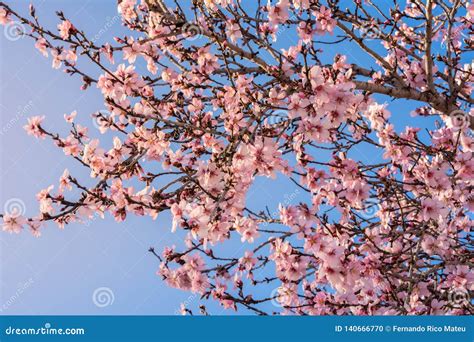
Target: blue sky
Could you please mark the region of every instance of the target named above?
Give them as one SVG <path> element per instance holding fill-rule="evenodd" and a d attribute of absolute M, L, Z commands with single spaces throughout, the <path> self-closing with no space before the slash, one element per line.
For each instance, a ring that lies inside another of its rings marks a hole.
<path fill-rule="evenodd" d="M 165 213 L 156 221 L 131 216 L 125 223 L 117 224 L 111 219 L 91 221 L 88 226 L 73 224 L 62 231 L 50 224 L 38 240 L 27 233 L 18 235 L 0 234 L 1 269 L 0 308 L 3 314 L 172 314 L 191 294 L 169 288 L 154 274 L 158 266 L 157 261 L 147 250 L 152 245 L 159 249 L 165 245 L 179 243 L 178 237 L 170 233 L 169 218 Z M 47 116 L 46 126 L 53 131 L 66 132 L 67 128 L 62 115 L 78 109 L 78 120 L 94 129 L 89 114 L 104 108 L 101 93 L 95 89 L 85 92 L 79 91 L 80 81 L 75 77 L 69 77 L 60 71 L 51 69 L 51 60 L 43 57 L 35 49 L 31 40 L 24 38 L 14 41 L 7 40 L 2 33 L 0 39 L 0 58 L 2 86 L 1 93 L 1 178 L 0 201 L 2 207 L 9 200 L 17 198 L 24 201 L 27 215 L 35 215 L 38 210 L 35 193 L 51 184 L 56 184 L 65 167 L 87 180 L 87 172 L 66 157 L 48 141 L 38 141 L 26 135 L 22 127 L 28 117 L 41 114 Z M 99 34 L 100 39 L 109 39 L 115 33 L 122 32 L 114 1 L 86 1 L 76 2 L 50 1 L 34 1 L 37 12 L 44 25 L 54 28 L 59 23 L 53 12 L 62 8 L 75 24 L 86 29 L 92 36 Z M 101 287 L 111 288 L 114 296 L 114 304 L 101 308 L 97 307 L 92 300 L 94 290 Z M 22 13 L 27 13 L 29 1 L 16 1 L 13 6 Z"/>
<path fill-rule="evenodd" d="M 128 216 L 126 222 L 118 224 L 111 218 L 93 220 L 86 225 L 71 224 L 63 230 L 49 224 L 39 240 L 27 233 L 18 235 L 0 234 L 0 314 L 173 314 L 179 307 L 179 303 L 189 301 L 193 307 L 199 302 L 192 294 L 167 287 L 155 273 L 158 266 L 157 260 L 146 250 L 152 245 L 159 251 L 166 245 L 181 245 L 181 234 L 170 233 L 170 216 L 162 213 L 155 222 L 148 218 Z M 88 179 L 88 172 L 66 156 L 48 140 L 40 141 L 26 135 L 22 128 L 28 116 L 46 115 L 45 125 L 50 131 L 67 132 L 68 126 L 64 123 L 63 114 L 78 110 L 78 121 L 90 127 L 93 136 L 101 135 L 93 127 L 90 114 L 104 108 L 102 94 L 94 87 L 85 93 L 79 90 L 81 83 L 77 77 L 69 77 L 62 72 L 51 68 L 51 61 L 36 51 L 31 40 L 25 37 L 14 41 L 6 39 L 4 34 L 0 34 L 0 75 L 1 79 L 0 118 L 0 173 L 0 206 L 13 199 L 20 199 L 25 205 L 27 215 L 35 215 L 38 209 L 35 194 L 50 185 L 56 184 L 64 169 L 68 168 L 82 179 Z M 114 35 L 121 35 L 125 33 L 117 16 L 115 1 L 33 1 L 42 24 L 53 29 L 59 23 L 54 11 L 62 9 L 75 25 L 101 41 L 109 40 Z M 292 196 L 298 188 L 290 182 L 276 181 L 260 178 L 250 192 L 248 202 L 251 207 L 263 208 L 268 202 L 271 208 L 276 209 L 277 204 Z M 408 116 L 413 106 L 404 101 L 389 106 L 398 129 L 421 122 Z M 336 47 L 324 46 L 331 57 L 336 53 L 347 54 L 349 62 L 370 63 L 361 52 L 346 45 Z M 95 290 L 103 287 L 109 288 L 113 294 L 113 304 L 102 308 L 95 305 L 91 297 Z M 226 246 L 228 254 L 243 254 L 242 246 L 238 240 Z M 358 158 L 367 162 L 376 160 L 381 157 L 360 149 Z M 29 1 L 14 1 L 13 7 L 21 13 L 27 13 Z M 279 44 L 288 47 L 295 39 L 282 33 Z M 212 314 L 227 314 L 215 304 L 207 306 Z M 300 190 L 297 201 L 304 200 Z"/>

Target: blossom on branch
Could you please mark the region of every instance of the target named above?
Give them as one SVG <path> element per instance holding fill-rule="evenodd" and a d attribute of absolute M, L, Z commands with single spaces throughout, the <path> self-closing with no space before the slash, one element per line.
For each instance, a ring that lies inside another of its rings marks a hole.
<path fill-rule="evenodd" d="M 92 114 L 96 128 L 105 135 L 91 140 L 88 128 L 76 123 L 76 111 L 64 117 L 71 130 L 64 136 L 49 131 L 41 115 L 28 119 L 27 134 L 50 140 L 89 172 L 96 185 L 87 187 L 68 170 L 61 175 L 57 191 L 51 186 L 38 193 L 39 215 L 28 219 L 3 213 L 3 230 L 16 233 L 28 226 L 36 237 L 50 220 L 63 229 L 70 223 L 110 215 L 119 223 L 134 215 L 162 219 L 161 212 L 170 211 L 169 230 L 185 237 L 175 246 L 166 246 L 161 254 L 149 249 L 157 259 L 157 273 L 169 286 L 198 294 L 203 301 L 212 300 L 231 310 L 249 310 L 258 314 L 345 315 L 474 314 L 473 302 L 452 300 L 455 291 L 473 294 L 473 182 L 474 176 L 472 94 L 474 74 L 472 61 L 473 3 L 465 1 L 396 2 L 390 5 L 357 0 L 345 9 L 336 2 L 313 0 L 270 0 L 260 6 L 235 0 L 193 1 L 191 11 L 161 0 L 122 0 L 117 7 L 129 35 L 102 43 L 90 39 L 59 11 L 59 32 L 41 27 L 35 13 L 31 18 L 0 2 L 0 24 L 16 20 L 31 28 L 30 36 L 41 54 L 52 59 L 53 67 L 80 78 L 83 90 L 101 92 L 105 105 Z M 260 204 L 250 198 L 254 193 L 262 193 L 262 178 L 270 197 L 285 183 L 298 191 Z M 411 104 L 413 120 L 403 104 Z M 78 67 L 88 63 L 94 68 Z"/>

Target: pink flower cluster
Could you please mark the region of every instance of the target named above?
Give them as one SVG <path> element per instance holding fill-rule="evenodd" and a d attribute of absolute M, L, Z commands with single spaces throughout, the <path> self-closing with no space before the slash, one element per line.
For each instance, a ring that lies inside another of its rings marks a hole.
<path fill-rule="evenodd" d="M 150 250 L 159 262 L 157 273 L 168 285 L 218 302 L 226 309 L 268 313 L 322 315 L 474 314 L 471 300 L 453 300 L 474 290 L 472 244 L 474 197 L 472 193 L 474 174 L 473 105 L 473 66 L 466 57 L 470 42 L 464 35 L 472 30 L 473 4 L 451 4 L 466 15 L 449 18 L 440 6 L 398 2 L 383 16 L 375 14 L 383 10 L 370 2 L 357 1 L 349 8 L 338 7 L 337 2 L 304 0 L 271 0 L 251 10 L 234 0 L 205 0 L 195 8 L 195 18 L 164 2 L 157 9 L 135 0 L 121 0 L 117 8 L 130 34 L 105 43 L 90 40 L 66 18 L 60 14 L 59 35 L 20 15 L 4 4 L 0 5 L 0 22 L 5 25 L 15 18 L 30 26 L 36 49 L 44 56 L 52 58 L 53 67 L 82 78 L 83 88 L 102 92 L 105 107 L 92 114 L 102 139 L 93 139 L 88 128 L 81 125 L 82 113 L 76 112 L 63 116 L 70 130 L 65 136 L 48 131 L 44 116 L 31 117 L 25 127 L 28 134 L 40 139 L 49 138 L 66 154 L 88 169 L 96 185 L 86 186 L 66 169 L 56 189 L 51 185 L 38 193 L 39 213 L 29 219 L 16 212 L 3 214 L 3 230 L 16 234 L 27 226 L 37 237 L 48 220 L 60 226 L 110 215 L 119 223 L 134 215 L 162 220 L 164 211 L 171 213 L 170 231 L 183 239 L 175 246 L 167 246 L 161 254 Z M 412 122 L 401 104 L 409 102 L 417 118 Z M 84 71 L 78 57 L 98 68 L 97 72 Z M 280 190 L 298 189 L 298 196 L 279 196 Z M 200 39 L 194 39 L 189 29 L 198 31 Z M 350 49 L 346 56 L 338 53 Z"/>

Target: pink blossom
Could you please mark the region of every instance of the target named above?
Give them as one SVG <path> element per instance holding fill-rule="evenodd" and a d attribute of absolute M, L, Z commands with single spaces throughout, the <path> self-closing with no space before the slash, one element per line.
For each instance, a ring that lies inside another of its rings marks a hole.
<path fill-rule="evenodd" d="M 236 229 L 242 236 L 241 241 L 243 242 L 248 241 L 249 243 L 253 243 L 255 239 L 259 236 L 257 224 L 256 225 L 255 221 L 248 218 L 244 218 L 236 220 L 235 227 L 236 225 Z"/>
<path fill-rule="evenodd" d="M 286 22 L 289 18 L 288 8 L 289 6 L 289 0 L 279 0 L 277 4 L 273 7 L 269 2 L 267 6 L 268 12 L 268 17 L 271 25 L 278 25 L 278 24 Z"/>
<path fill-rule="evenodd" d="M 441 202 L 435 199 L 430 198 L 426 198 L 421 201 L 422 207 L 422 216 L 423 220 L 428 221 L 431 219 L 436 220 L 442 215 L 446 212 L 446 210 Z"/>
<path fill-rule="evenodd" d="M 468 2 L 467 7 L 467 13 L 466 17 L 467 19 L 472 20 L 474 17 L 474 3 L 472 2 Z"/>
<path fill-rule="evenodd" d="M 47 41 L 43 38 L 41 37 L 36 41 L 35 46 L 41 53 L 43 56 L 48 57 L 48 53 L 47 49 L 48 45 Z"/>
<path fill-rule="evenodd" d="M 237 22 L 229 21 L 226 23 L 226 32 L 230 39 L 233 43 L 236 43 L 238 39 L 242 38 L 242 33 L 240 32 L 240 28 Z"/>
<path fill-rule="evenodd" d="M 126 20 L 131 20 L 137 17 L 134 7 L 135 6 L 137 1 L 135 0 L 124 0 L 119 3 L 118 8 L 119 14 L 120 12 L 125 21 Z"/>
<path fill-rule="evenodd" d="M 10 233 L 20 233 L 21 230 L 26 222 L 26 219 L 20 215 L 16 214 L 5 214 L 3 218 L 3 231 L 6 231 Z"/>
<path fill-rule="evenodd" d="M 136 61 L 136 57 L 140 55 L 143 49 L 141 44 L 139 42 L 135 42 L 132 38 L 129 42 L 129 46 L 125 47 L 123 50 L 123 59 L 126 59 L 129 63 L 133 63 Z"/>
<path fill-rule="evenodd" d="M 45 134 L 41 128 L 41 124 L 45 117 L 46 116 L 33 116 L 35 117 L 28 118 L 28 124 L 23 127 L 27 131 L 28 135 L 31 135 L 37 138 L 45 138 Z"/>
<path fill-rule="evenodd" d="M 71 190 L 72 188 L 71 183 L 69 178 L 70 176 L 69 172 L 66 168 L 60 178 L 59 187 L 60 191 L 62 191 L 65 189 Z"/>
<path fill-rule="evenodd" d="M 66 168 L 60 177 L 56 193 L 51 186 L 38 192 L 39 212 L 32 218 L 3 214 L 3 230 L 16 233 L 26 226 L 35 237 L 41 235 L 41 227 L 51 221 L 62 228 L 109 214 L 118 222 L 137 216 L 159 221 L 157 226 L 174 232 L 172 243 L 159 252 L 149 249 L 159 260 L 157 275 L 169 286 L 192 293 L 197 302 L 182 307 L 183 313 L 192 314 L 200 299 L 213 300 L 227 309 L 294 315 L 326 315 L 469 314 L 469 303 L 448 301 L 449 291 L 474 291 L 474 277 L 468 258 L 471 248 L 474 164 L 474 140 L 470 131 L 474 110 L 470 108 L 473 63 L 466 62 L 473 8 L 471 2 L 454 2 L 452 19 L 439 14 L 444 10 L 434 5 L 432 32 L 428 32 L 427 12 L 409 0 L 401 7 L 386 5 L 374 11 L 368 1 L 356 1 L 357 10 L 338 7 L 338 3 L 303 0 L 270 0 L 256 12 L 234 0 L 204 0 L 191 13 L 165 0 L 153 5 L 147 1 L 123 0 L 118 5 L 123 27 L 107 27 L 115 39 L 100 45 L 66 20 L 59 25 L 59 35 L 2 3 L 0 21 L 9 24 L 11 14 L 32 33 L 36 49 L 45 56 L 51 54 L 53 67 L 79 79 L 83 91 L 96 83 L 105 105 L 90 112 L 96 127 L 90 130 L 76 121 L 76 112 L 64 115 L 65 125 L 56 132 L 42 126 L 43 116 L 31 117 L 24 129 L 32 136 L 46 138 L 89 172 L 91 180 L 75 178 Z M 190 40 L 187 28 L 194 23 L 204 39 Z M 114 53 L 120 53 L 125 63 L 114 66 Z M 431 48 L 423 42 L 431 35 Z"/>
<path fill-rule="evenodd" d="M 64 118 L 66 122 L 70 123 L 74 122 L 75 117 L 77 116 L 77 111 L 72 111 L 74 112 L 70 112 L 72 113 L 68 115 L 69 114 L 64 114 Z"/>
<path fill-rule="evenodd" d="M 66 40 L 70 38 L 71 32 L 72 34 L 75 30 L 74 26 L 72 24 L 69 20 L 64 20 L 58 26 L 58 28 L 61 38 Z"/>
<path fill-rule="evenodd" d="M 65 57 L 64 53 L 60 53 L 57 49 L 52 49 L 51 52 L 53 59 L 52 64 L 52 68 L 57 69 L 59 69 L 61 66 Z"/>
<path fill-rule="evenodd" d="M 326 33 L 332 33 L 334 28 L 336 25 L 336 21 L 332 18 L 332 14 L 330 9 L 325 7 L 326 6 L 321 6 L 319 10 L 320 11 L 314 11 L 314 14 L 318 20 L 317 23 L 317 32 L 321 34 Z"/>
<path fill-rule="evenodd" d="M 9 24 L 12 20 L 11 21 L 10 15 L 11 13 L 6 10 L 7 9 L 1 8 L 0 9 L 0 24 L 3 25 Z"/>

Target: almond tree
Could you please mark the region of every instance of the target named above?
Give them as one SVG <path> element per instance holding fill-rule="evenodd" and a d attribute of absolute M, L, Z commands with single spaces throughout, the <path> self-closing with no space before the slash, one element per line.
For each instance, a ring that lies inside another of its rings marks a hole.
<path fill-rule="evenodd" d="M 49 220 L 61 227 L 107 214 L 122 222 L 131 214 L 160 219 L 161 212 L 171 210 L 173 220 L 169 230 L 184 230 L 187 234 L 182 244 L 160 251 L 150 250 L 159 263 L 158 273 L 168 285 L 217 301 L 226 308 L 265 314 L 277 313 L 311 315 L 342 314 L 474 314 L 470 295 L 474 289 L 472 227 L 474 162 L 472 158 L 474 117 L 472 106 L 474 3 L 460 0 L 420 0 L 383 2 L 368 0 L 343 1 L 295 0 L 264 1 L 216 0 L 171 1 L 157 0 L 119 0 L 118 11 L 130 35 L 100 45 L 59 11 L 58 29 L 43 27 L 32 5 L 28 13 L 0 1 L 0 23 L 25 27 L 21 34 L 31 37 L 40 53 L 52 60 L 52 67 L 83 79 L 82 91 L 101 91 L 106 109 L 93 113 L 101 133 L 109 132 L 101 141 L 89 138 L 87 128 L 75 122 L 75 112 L 64 117 L 71 129 L 67 137 L 49 131 L 43 115 L 30 118 L 24 129 L 37 138 L 48 139 L 89 171 L 97 185 L 88 188 L 66 169 L 56 189 L 49 187 L 37 195 L 41 207 L 37 216 L 26 218 L 15 212 L 2 214 L 4 231 L 18 233 L 25 228 L 38 235 Z M 277 178 L 275 186 L 284 178 L 294 183 L 300 193 L 293 203 L 281 203 L 275 213 L 264 206 L 249 207 L 246 198 L 257 177 Z M 415 109 L 411 113 L 389 110 L 388 103 L 410 102 Z M 422 127 L 396 127 L 397 119 L 421 116 L 414 122 L 424 122 Z M 350 49 L 364 55 L 363 64 L 351 57 L 331 52 Z M 226 243 L 238 239 L 242 244 L 240 255 L 226 251 Z M 384 155 L 369 164 L 361 158 L 360 151 Z M 87 73 L 76 64 L 78 58 L 95 67 L 95 73 Z M 147 73 L 139 74 L 134 67 L 146 63 Z M 182 306 L 182 312 L 192 314 L 192 309 Z"/>

